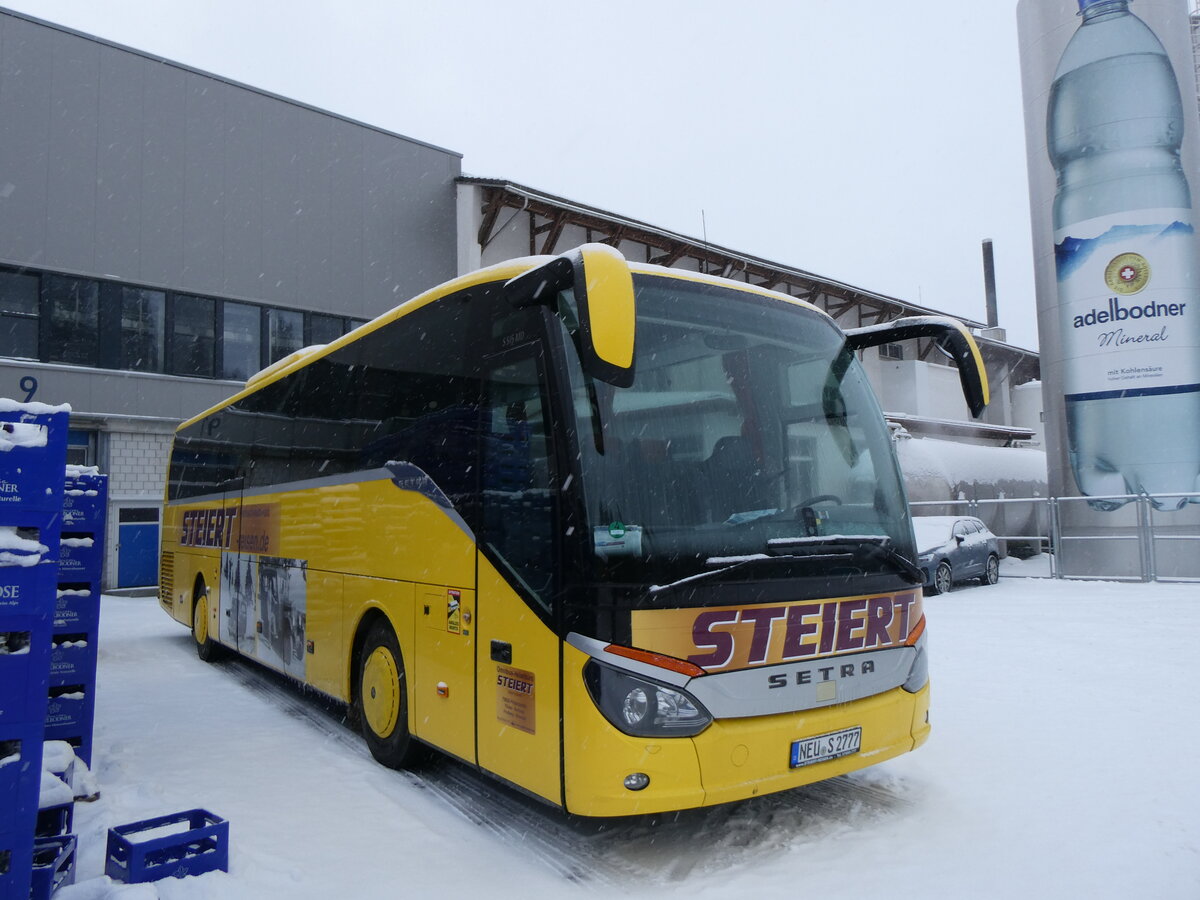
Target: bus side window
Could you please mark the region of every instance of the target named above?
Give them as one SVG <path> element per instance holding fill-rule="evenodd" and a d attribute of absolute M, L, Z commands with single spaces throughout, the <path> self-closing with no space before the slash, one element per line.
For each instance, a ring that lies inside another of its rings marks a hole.
<path fill-rule="evenodd" d="M 555 512 L 549 441 L 547 435 L 538 368 L 535 358 L 514 359 L 510 356 L 487 372 L 482 447 L 483 544 L 507 571 L 508 577 L 522 585 L 524 593 L 548 611 L 554 581 L 555 559 L 553 543 Z"/>

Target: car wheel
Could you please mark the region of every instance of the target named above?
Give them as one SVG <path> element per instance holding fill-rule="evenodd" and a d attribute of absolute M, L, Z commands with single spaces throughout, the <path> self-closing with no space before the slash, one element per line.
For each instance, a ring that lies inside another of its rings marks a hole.
<path fill-rule="evenodd" d="M 999 558 L 994 554 L 990 554 L 986 562 L 985 573 L 980 580 L 983 585 L 995 585 L 999 579 Z"/>
<path fill-rule="evenodd" d="M 412 737 L 408 727 L 407 691 L 404 665 L 396 636 L 387 621 L 379 619 L 370 626 L 359 663 L 355 699 L 355 714 L 368 747 L 376 760 L 390 768 L 404 768 L 412 765 L 422 756 L 420 746 Z"/>
<path fill-rule="evenodd" d="M 935 571 L 932 586 L 932 594 L 940 594 L 949 592 L 952 586 L 952 569 L 948 562 L 943 560 L 938 565 Z"/>

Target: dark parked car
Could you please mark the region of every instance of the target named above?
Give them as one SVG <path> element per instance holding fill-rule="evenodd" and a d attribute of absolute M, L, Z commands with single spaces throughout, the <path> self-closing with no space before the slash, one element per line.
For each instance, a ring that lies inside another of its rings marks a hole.
<path fill-rule="evenodd" d="M 978 518 L 967 516 L 922 516 L 913 519 L 919 565 L 925 576 L 926 593 L 935 594 L 948 592 L 954 583 L 975 579 L 984 584 L 994 584 L 998 581 L 1000 553 L 998 539 Z"/>

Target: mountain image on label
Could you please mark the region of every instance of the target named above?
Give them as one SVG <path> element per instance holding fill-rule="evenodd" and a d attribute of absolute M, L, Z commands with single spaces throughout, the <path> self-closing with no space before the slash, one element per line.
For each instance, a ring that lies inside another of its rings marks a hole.
<path fill-rule="evenodd" d="M 1051 87 L 1047 119 L 1048 150 L 1058 178 L 1053 217 L 1069 459 L 1078 488 L 1096 509 L 1116 509 L 1125 501 L 1101 499 L 1115 495 L 1191 493 L 1200 490 L 1200 299 L 1191 195 L 1180 157 L 1184 120 L 1179 88 L 1168 55 L 1152 30 L 1129 10 L 1130 0 L 1079 0 L 1081 23 L 1064 50 Z M 1158 508 L 1183 508 L 1187 498 L 1156 497 Z"/>

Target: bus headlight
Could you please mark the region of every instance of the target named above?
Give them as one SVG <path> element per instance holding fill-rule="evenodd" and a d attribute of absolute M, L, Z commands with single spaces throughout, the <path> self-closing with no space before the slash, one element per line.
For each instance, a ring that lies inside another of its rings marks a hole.
<path fill-rule="evenodd" d="M 642 737 L 684 737 L 698 735 L 712 722 L 712 715 L 694 698 L 680 690 L 589 660 L 584 669 L 584 680 L 592 699 L 608 721 L 625 734 Z"/>

